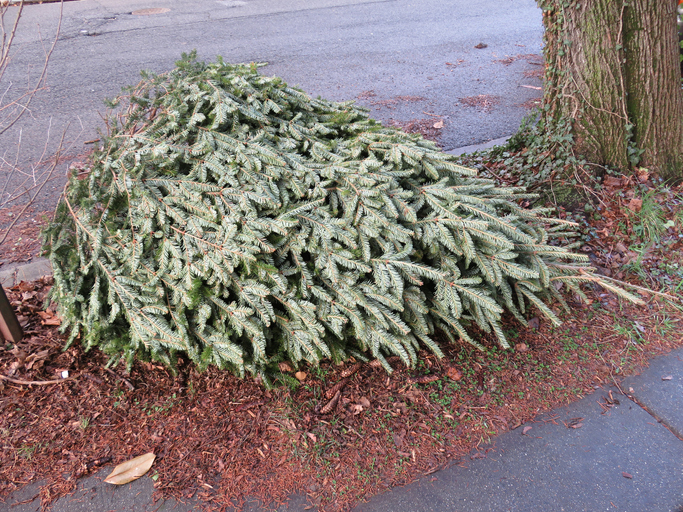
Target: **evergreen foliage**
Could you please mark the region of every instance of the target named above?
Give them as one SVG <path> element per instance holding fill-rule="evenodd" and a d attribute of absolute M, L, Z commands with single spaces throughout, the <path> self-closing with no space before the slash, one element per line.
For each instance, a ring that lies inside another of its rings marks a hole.
<path fill-rule="evenodd" d="M 568 222 L 545 217 L 542 209 L 524 209 L 517 203 L 528 196 L 522 189 L 500 188 L 458 165 L 431 142 L 376 123 L 354 104 L 313 99 L 279 79 L 259 76 L 254 65 L 202 64 L 189 55 L 168 74 L 147 77 L 127 95 L 114 101 L 127 103 L 126 110 L 110 118 L 110 133 L 92 159 L 87 176 L 72 175 L 45 240 L 54 271 L 53 293 L 72 343 L 78 336 L 88 349 L 97 345 L 116 360 L 123 354 L 131 364 L 135 354 L 172 364 L 180 352 L 202 365 L 214 364 L 243 376 L 247 372 L 267 377 L 269 365 L 284 359 L 316 363 L 323 358 L 374 357 L 397 355 L 407 364 L 414 365 L 419 342 L 440 354 L 432 336 L 436 328 L 478 346 L 466 329 L 473 324 L 496 335 L 503 348 L 508 346 L 499 321 L 505 309 L 522 321 L 531 304 L 554 322 L 560 322 L 546 303 L 553 296 L 561 302 L 560 285 L 577 293 L 582 282 L 599 280 L 586 265 L 586 258 L 558 245 L 558 240 L 567 235 Z"/>

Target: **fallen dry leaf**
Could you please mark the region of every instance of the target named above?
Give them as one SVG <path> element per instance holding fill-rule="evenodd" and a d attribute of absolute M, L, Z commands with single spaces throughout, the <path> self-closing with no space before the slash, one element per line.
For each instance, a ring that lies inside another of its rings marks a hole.
<path fill-rule="evenodd" d="M 636 172 L 638 177 L 638 180 L 642 183 L 644 183 L 649 179 L 650 175 L 649 169 L 641 167 L 639 168 L 638 168 Z"/>
<path fill-rule="evenodd" d="M 533 329 L 539 329 L 540 325 L 540 321 L 538 317 L 534 317 L 528 321 L 528 326 Z"/>
<path fill-rule="evenodd" d="M 632 475 L 626 472 L 622 472 L 622 475 L 624 478 L 631 479 L 634 477 Z"/>
<path fill-rule="evenodd" d="M 137 479 L 144 475 L 151 467 L 156 457 L 154 453 L 151 452 L 146 454 L 136 457 L 126 462 L 116 466 L 112 472 L 104 481 L 111 484 L 118 485 L 122 485 L 128 483 Z"/>
<path fill-rule="evenodd" d="M 438 129 L 439 129 L 443 128 L 444 124 L 444 121 L 442 120 L 439 121 L 433 124 L 433 128 Z"/>
<path fill-rule="evenodd" d="M 46 326 L 60 326 L 61 324 L 61 318 L 58 316 L 53 316 L 53 317 L 42 321 L 42 324 Z"/>
<path fill-rule="evenodd" d="M 578 418 L 573 418 L 569 420 L 570 421 L 564 424 L 568 428 L 581 428 L 583 425 L 582 421 L 584 420 L 583 416 Z M 612 396 L 610 391 L 610 399 L 612 399 Z"/>
<path fill-rule="evenodd" d="M 519 343 L 515 345 L 515 350 L 523 353 L 528 351 L 528 346 L 524 343 Z"/>
<path fill-rule="evenodd" d="M 606 187 L 614 188 L 618 188 L 622 186 L 621 180 L 622 179 L 611 176 L 609 176 L 604 179 L 603 184 Z"/>
<path fill-rule="evenodd" d="M 13 363 L 14 366 L 16 363 L 17 368 L 23 366 L 24 363 L 27 358 L 27 353 L 16 346 L 10 350 L 10 354 L 11 352 L 17 359 L 18 360 Z"/>
<path fill-rule="evenodd" d="M 672 380 L 673 377 L 670 375 L 667 376 L 661 378 L 663 379 L 661 380 L 665 381 Z"/>
<path fill-rule="evenodd" d="M 359 415 L 363 410 L 363 406 L 359 404 L 351 404 L 349 408 L 349 412 L 351 412 L 355 417 L 355 415 Z"/>
<path fill-rule="evenodd" d="M 370 401 L 365 397 L 361 397 L 358 401 L 358 403 L 364 407 L 364 408 L 369 409 L 371 404 L 370 405 Z"/>
<path fill-rule="evenodd" d="M 453 381 L 457 381 L 461 380 L 462 376 L 462 372 L 461 372 L 457 369 L 453 367 L 451 367 L 446 371 L 446 375 Z"/>
<path fill-rule="evenodd" d="M 638 212 L 641 210 L 642 206 L 642 200 L 637 198 L 633 197 L 630 201 L 627 206 L 630 210 L 634 212 Z"/>
<path fill-rule="evenodd" d="M 527 435 L 527 433 L 534 427 L 530 426 L 525 426 L 522 432 L 522 435 Z"/>
<path fill-rule="evenodd" d="M 288 362 L 281 362 L 278 364 L 280 371 L 285 372 L 290 372 L 294 371 L 294 369 L 292 365 Z"/>
<path fill-rule="evenodd" d="M 31 291 L 35 290 L 35 284 L 32 282 L 21 281 L 16 287 L 19 291 L 24 292 Z"/>
<path fill-rule="evenodd" d="M 24 363 L 27 370 L 29 370 L 33 368 L 38 369 L 43 365 L 45 359 L 49 354 L 49 348 L 41 351 L 31 354 L 26 358 Z"/>
<path fill-rule="evenodd" d="M 300 371 L 295 373 L 295 378 L 301 382 L 302 382 L 306 379 L 307 375 L 305 372 Z"/>

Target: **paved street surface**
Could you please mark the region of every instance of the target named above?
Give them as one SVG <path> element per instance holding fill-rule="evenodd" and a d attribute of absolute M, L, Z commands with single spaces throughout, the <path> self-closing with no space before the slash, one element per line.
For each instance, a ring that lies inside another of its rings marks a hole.
<path fill-rule="evenodd" d="M 385 121 L 444 120 L 441 141 L 446 150 L 512 135 L 528 110 L 522 104 L 540 95 L 539 87 L 540 79 L 529 75 L 540 70 L 542 28 L 541 13 L 533 0 L 472 1 L 460 0 L 217 0 L 188 2 L 181 0 L 84 0 L 66 2 L 59 40 L 49 66 L 48 89 L 41 92 L 20 125 L 0 139 L 0 150 L 7 160 L 13 159 L 20 139 L 20 161 L 27 167 L 41 156 L 49 132 L 48 156 L 67 124 L 71 155 L 87 151 L 82 142 L 97 138 L 97 127 L 102 127 L 103 99 L 115 96 L 124 85 L 137 83 L 140 69 L 162 72 L 170 69 L 182 53 L 197 49 L 201 60 L 212 60 L 220 54 L 229 62 L 268 62 L 261 72 L 278 76 L 314 95 L 336 100 L 355 100 L 371 109 L 371 115 Z M 60 4 L 26 5 L 15 45 L 14 61 L 2 80 L 3 90 L 13 84 L 4 100 L 18 95 L 29 77 L 34 77 L 56 28 Z M 52 206 L 63 184 L 57 181 L 48 186 L 42 203 Z M 480 106 L 470 106 L 461 99 L 483 95 Z M 66 163 L 58 171 L 65 173 Z"/>

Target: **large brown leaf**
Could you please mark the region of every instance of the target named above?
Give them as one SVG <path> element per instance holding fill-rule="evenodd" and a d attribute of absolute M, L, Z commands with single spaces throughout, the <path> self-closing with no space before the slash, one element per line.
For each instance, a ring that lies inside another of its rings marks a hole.
<path fill-rule="evenodd" d="M 115 467 L 111 474 L 104 481 L 111 484 L 119 485 L 126 484 L 139 478 L 145 474 L 151 467 L 155 459 L 155 454 L 150 452 L 132 459 Z"/>

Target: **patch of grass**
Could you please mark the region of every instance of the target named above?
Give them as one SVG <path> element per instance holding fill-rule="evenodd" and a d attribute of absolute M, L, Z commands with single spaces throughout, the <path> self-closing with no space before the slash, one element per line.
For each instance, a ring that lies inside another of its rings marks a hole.
<path fill-rule="evenodd" d="M 35 454 L 40 452 L 45 445 L 42 443 L 37 443 L 35 444 L 23 444 L 17 449 L 17 453 L 19 457 L 27 460 L 31 460 Z"/>
<path fill-rule="evenodd" d="M 642 203 L 640 210 L 636 212 L 631 212 L 629 216 L 633 224 L 633 230 L 632 239 L 637 240 L 649 240 L 651 244 L 659 244 L 662 236 L 667 229 L 667 216 L 664 207 L 656 198 L 659 190 L 648 190 L 641 199 Z"/>

